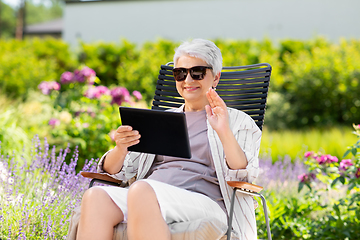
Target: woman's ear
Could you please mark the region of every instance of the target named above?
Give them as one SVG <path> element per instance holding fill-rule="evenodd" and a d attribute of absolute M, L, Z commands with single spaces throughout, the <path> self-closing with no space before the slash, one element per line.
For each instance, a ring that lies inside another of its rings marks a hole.
<path fill-rule="evenodd" d="M 215 88 L 218 84 L 220 80 L 221 72 L 219 72 L 219 73 L 215 75 L 214 81 L 212 87 Z"/>

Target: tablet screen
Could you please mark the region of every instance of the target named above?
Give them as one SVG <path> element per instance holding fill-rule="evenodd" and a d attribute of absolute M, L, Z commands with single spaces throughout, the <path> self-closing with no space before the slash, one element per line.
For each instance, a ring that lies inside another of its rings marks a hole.
<path fill-rule="evenodd" d="M 125 107 L 119 107 L 119 109 L 122 125 L 127 125 L 132 126 L 133 129 L 139 131 L 141 137 L 139 143 L 128 148 L 129 151 L 141 152 L 169 156 L 185 158 L 191 158 L 190 146 L 186 121 L 185 113 L 181 112 L 175 112 L 156 110 L 144 109 Z"/>

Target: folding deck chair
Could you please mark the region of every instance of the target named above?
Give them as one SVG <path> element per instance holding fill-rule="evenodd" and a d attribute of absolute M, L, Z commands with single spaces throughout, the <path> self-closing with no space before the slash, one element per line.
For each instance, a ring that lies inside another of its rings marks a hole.
<path fill-rule="evenodd" d="M 262 131 L 263 126 L 266 102 L 272 68 L 269 64 L 265 63 L 251 65 L 234 67 L 223 67 L 220 81 L 217 87 L 216 91 L 225 102 L 228 107 L 235 108 L 244 112 L 251 116 Z M 159 73 L 152 109 L 164 110 L 170 108 L 175 108 L 180 106 L 184 103 L 184 99 L 178 94 L 172 72 L 173 67 L 173 63 L 169 63 L 165 65 L 162 65 Z M 268 240 L 271 240 L 271 234 L 266 203 L 265 198 L 259 193 L 262 189 L 262 187 L 252 184 L 246 182 L 228 181 L 227 184 L 234 188 L 231 200 L 231 205 L 226 235 L 221 239 L 231 239 L 232 224 L 235 196 L 237 191 L 250 195 L 260 197 L 262 202 L 267 229 Z M 119 180 L 114 179 L 107 175 L 97 173 L 81 172 L 84 177 L 92 178 L 89 187 L 93 186 L 94 182 L 104 183 L 116 186 L 124 187 L 127 185 Z M 172 235 L 173 239 L 183 239 L 184 235 L 179 235 L 182 237 L 176 237 L 177 235 Z M 190 239 L 196 239 L 196 235 L 192 234 Z M 114 230 L 119 232 L 124 231 L 124 227 L 121 229 Z M 119 233 L 126 239 L 126 233 Z M 216 227 L 214 224 L 211 225 Z"/>

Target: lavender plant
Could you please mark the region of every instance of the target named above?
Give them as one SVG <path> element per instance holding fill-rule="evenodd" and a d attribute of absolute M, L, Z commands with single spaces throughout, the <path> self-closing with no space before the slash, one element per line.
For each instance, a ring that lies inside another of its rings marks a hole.
<path fill-rule="evenodd" d="M 273 162 L 271 156 L 262 156 L 259 161 L 260 172 L 258 177 L 256 181 L 256 184 L 264 187 L 265 191 L 273 191 L 277 193 L 280 193 L 285 191 L 287 195 L 291 192 L 295 193 L 293 191 L 294 187 L 298 185 L 298 181 L 297 176 L 307 170 L 307 166 L 299 159 L 292 161 L 290 157 L 286 155 L 283 159 Z"/>
<path fill-rule="evenodd" d="M 50 147 L 46 140 L 42 143 L 37 136 L 32 140 L 31 155 L 32 156 L 21 156 L 22 161 L 15 161 L 13 156 L 3 156 L 0 144 L 0 239 L 65 239 L 68 229 L 70 215 L 73 208 L 80 205 L 81 198 L 84 191 L 88 186 L 89 181 L 81 176 L 75 170 L 78 160 L 78 151 L 75 147 L 72 156 L 69 148 L 62 150 L 56 155 L 55 151 L 55 147 Z M 95 171 L 96 167 L 95 160 L 92 159 L 85 162 L 82 171 Z M 69 164 L 64 160 L 70 158 Z M 30 161 L 26 160 L 29 157 Z"/>

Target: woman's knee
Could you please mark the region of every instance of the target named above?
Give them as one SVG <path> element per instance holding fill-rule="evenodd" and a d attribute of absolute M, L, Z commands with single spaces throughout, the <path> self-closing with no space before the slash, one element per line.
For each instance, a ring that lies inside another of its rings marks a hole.
<path fill-rule="evenodd" d="M 104 212 L 113 211 L 117 209 L 119 209 L 120 210 L 117 205 L 116 205 L 108 194 L 104 189 L 97 187 L 92 187 L 85 191 L 85 192 L 82 199 L 81 206 L 81 210 L 84 211 L 92 211 L 98 209 L 102 209 L 100 210 Z"/>
<path fill-rule="evenodd" d="M 133 203 L 139 201 L 143 202 L 151 199 L 156 200 L 156 195 L 151 185 L 144 181 L 136 181 L 138 182 L 134 182 L 130 187 L 128 193 L 128 203 Z"/>
<path fill-rule="evenodd" d="M 101 204 L 101 202 L 105 199 L 109 197 L 107 193 L 102 189 L 97 187 L 93 187 L 86 190 L 82 198 L 82 201 L 81 205 L 84 206 L 89 206 Z"/>
<path fill-rule="evenodd" d="M 122 212 L 120 208 L 115 204 L 111 198 L 104 189 L 97 187 L 93 187 L 87 190 L 86 190 L 83 196 L 81 204 L 81 212 L 85 215 L 89 214 L 91 215 L 95 215 L 99 217 L 103 215 L 112 220 L 111 215 L 115 214 L 114 219 L 115 222 L 122 221 L 124 217 Z"/>

